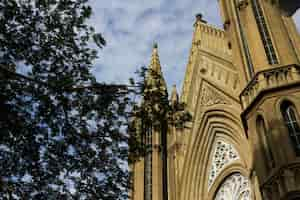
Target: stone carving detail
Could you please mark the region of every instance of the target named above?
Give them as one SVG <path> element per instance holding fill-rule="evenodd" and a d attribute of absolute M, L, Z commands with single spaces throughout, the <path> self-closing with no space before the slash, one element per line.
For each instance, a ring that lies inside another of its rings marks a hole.
<path fill-rule="evenodd" d="M 243 176 L 239 173 L 234 173 L 236 174 L 233 174 L 227 178 L 225 180 L 220 187 L 214 199 L 215 200 L 251 200 L 251 194 L 250 183 L 249 179 Z"/>
<path fill-rule="evenodd" d="M 201 94 L 200 105 L 206 106 L 210 106 L 216 104 L 228 104 L 228 100 L 227 102 L 224 97 L 223 97 L 219 94 L 214 89 L 207 86 L 203 86 L 205 87 L 202 87 L 202 91 L 199 93 Z"/>
<path fill-rule="evenodd" d="M 213 156 L 212 158 L 212 162 L 211 167 L 209 173 L 208 183 L 208 187 L 210 188 L 216 178 L 225 166 L 240 158 L 236 150 L 233 146 L 233 145 L 223 142 L 225 141 L 218 140 L 216 143 Z"/>
<path fill-rule="evenodd" d="M 239 10 L 241 10 L 247 7 L 249 4 L 248 0 L 239 0 L 237 1 Z"/>
<path fill-rule="evenodd" d="M 248 84 L 244 90 L 242 91 L 241 96 L 242 105 L 244 110 L 255 100 L 262 91 L 265 91 L 280 87 L 286 87 L 293 84 L 298 83 L 300 82 L 300 66 L 293 64 L 294 65 L 289 65 L 281 67 L 272 68 L 267 70 L 262 71 L 256 74 Z"/>

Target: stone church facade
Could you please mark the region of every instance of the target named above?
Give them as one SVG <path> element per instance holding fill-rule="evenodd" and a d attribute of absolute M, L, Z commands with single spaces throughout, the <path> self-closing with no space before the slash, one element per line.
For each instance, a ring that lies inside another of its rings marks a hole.
<path fill-rule="evenodd" d="M 179 99 L 174 87 L 171 96 L 171 102 L 178 101 L 184 102 L 193 118 L 186 129 L 180 131 L 171 126 L 167 135 L 168 191 L 168 200 L 281 200 L 300 199 L 300 37 L 292 18 L 280 9 L 280 1 L 272 0 L 219 0 L 220 7 L 224 24 L 224 29 L 217 28 L 209 24 L 198 14 L 194 27 L 194 33 L 181 96 Z M 163 177 L 160 136 L 154 132 L 151 137 L 151 156 L 146 157 L 134 163 L 131 168 L 133 173 L 133 186 L 131 194 L 131 200 L 163 200 Z M 154 47 L 150 68 L 158 69 L 161 74 L 157 47 Z"/>

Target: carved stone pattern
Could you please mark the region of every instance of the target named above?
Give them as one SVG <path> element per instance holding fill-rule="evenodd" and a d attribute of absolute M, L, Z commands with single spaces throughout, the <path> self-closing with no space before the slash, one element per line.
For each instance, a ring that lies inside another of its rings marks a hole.
<path fill-rule="evenodd" d="M 248 84 L 241 94 L 242 104 L 244 110 L 255 100 L 262 91 L 266 91 L 275 88 L 287 86 L 292 84 L 299 83 L 300 81 L 300 66 L 296 65 L 288 65 L 286 66 L 273 68 L 266 70 L 260 72 L 256 74 Z"/>
<path fill-rule="evenodd" d="M 206 106 L 210 106 L 216 104 L 228 104 L 224 97 L 223 97 L 219 94 L 213 89 L 206 86 L 207 87 L 203 87 L 201 92 L 199 93 L 203 96 L 201 96 L 200 105 Z"/>
<path fill-rule="evenodd" d="M 220 187 L 214 199 L 215 200 L 251 200 L 251 190 L 250 183 L 249 179 L 243 176 L 239 173 L 234 173 L 236 174 L 233 174 L 227 178 L 225 180 Z"/>
<path fill-rule="evenodd" d="M 216 178 L 225 166 L 240 158 L 236 150 L 233 146 L 233 145 L 226 143 L 223 141 L 219 140 L 216 144 L 212 160 L 212 164 L 210 169 L 208 181 L 208 187 L 210 188 Z"/>

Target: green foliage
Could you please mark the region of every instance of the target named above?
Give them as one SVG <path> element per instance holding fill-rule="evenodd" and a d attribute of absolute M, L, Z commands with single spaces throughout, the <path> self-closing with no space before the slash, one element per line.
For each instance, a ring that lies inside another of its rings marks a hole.
<path fill-rule="evenodd" d="M 128 194 L 128 169 L 127 165 L 128 153 L 128 136 L 126 132 L 129 105 L 128 89 L 124 86 L 107 85 L 96 83 L 95 78 L 90 72 L 93 62 L 96 57 L 96 50 L 88 47 L 93 40 L 101 49 L 106 44 L 102 36 L 85 23 L 92 13 L 91 8 L 86 4 L 87 0 L 23 0 L 2 0 L 0 5 L 0 132 L 0 199 L 126 199 Z M 31 72 L 24 76 L 9 71 L 21 67 L 26 68 Z"/>
<path fill-rule="evenodd" d="M 101 49 L 106 43 L 101 34 L 95 32 L 86 22 L 92 13 L 92 9 L 87 5 L 87 0 L 1 0 L 0 5 L 0 184 L 0 199 L 124 199 L 128 198 L 129 177 L 127 160 L 133 160 L 144 152 L 143 135 L 147 127 L 151 126 L 158 130 L 164 121 L 171 126 L 184 127 L 185 122 L 189 120 L 189 116 L 184 110 L 184 106 L 180 104 L 170 104 L 165 86 L 161 76 L 150 70 L 146 73 L 144 68 L 140 74 L 141 80 L 136 83 L 132 80 L 132 86 L 109 85 L 97 83 L 95 77 L 89 72 L 97 55 L 97 51 L 89 46 L 92 41 Z M 132 111 L 132 92 L 136 95 L 142 95 L 143 102 Z M 16 74 L 13 69 L 28 68 L 29 74 Z M 128 144 L 132 149 L 128 158 Z M 148 73 L 151 77 L 151 81 L 147 80 Z M 133 119 L 134 123 L 127 121 Z"/>
<path fill-rule="evenodd" d="M 151 69 L 147 69 L 143 67 L 138 73 L 141 79 L 135 84 L 138 86 L 139 92 L 142 96 L 142 101 L 140 105 L 135 108 L 135 117 L 142 119 L 148 124 L 156 128 L 160 128 L 162 121 L 167 121 L 169 126 L 174 126 L 179 129 L 186 128 L 185 125 L 187 122 L 191 120 L 191 115 L 185 109 L 185 104 L 178 101 L 176 102 L 170 102 L 169 99 L 167 90 L 162 74 L 158 73 Z"/>
<path fill-rule="evenodd" d="M 175 127 L 178 129 L 184 129 L 187 122 L 191 121 L 191 115 L 185 109 L 184 103 L 179 102 L 169 102 L 167 90 L 162 74 L 156 72 L 156 71 L 142 67 L 138 73 L 139 79 L 137 83 L 130 81 L 137 86 L 138 90 L 138 94 L 141 94 L 141 102 L 139 105 L 135 105 L 133 115 L 133 121 L 131 126 L 129 130 L 132 141 L 130 147 L 130 157 L 129 161 L 132 162 L 140 158 L 139 157 L 144 155 L 147 148 L 147 144 L 145 144 L 146 133 L 149 128 L 153 129 L 161 134 L 167 134 L 163 127 Z"/>

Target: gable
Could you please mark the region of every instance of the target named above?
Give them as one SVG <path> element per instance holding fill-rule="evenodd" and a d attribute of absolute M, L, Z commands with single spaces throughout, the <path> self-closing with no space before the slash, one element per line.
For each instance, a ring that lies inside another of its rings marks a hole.
<path fill-rule="evenodd" d="M 202 115 L 204 111 L 215 105 L 239 105 L 236 101 L 219 89 L 205 80 L 202 80 L 202 82 L 199 91 L 197 95 L 195 94 L 192 102 L 194 109 L 191 109 L 195 111 L 194 113 L 193 111 L 194 121 L 201 121 L 202 119 Z"/>
<path fill-rule="evenodd" d="M 219 90 L 207 82 L 205 81 L 203 81 L 202 87 L 200 91 L 199 104 L 199 105 L 204 106 L 209 106 L 217 104 L 231 104 L 230 101 L 226 95 L 224 94 Z"/>

